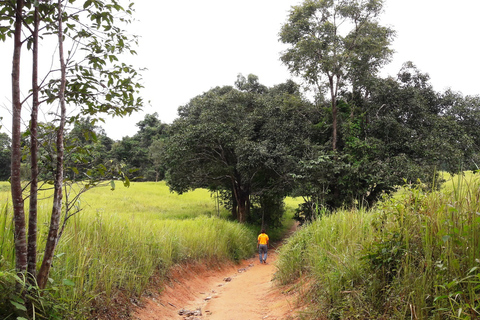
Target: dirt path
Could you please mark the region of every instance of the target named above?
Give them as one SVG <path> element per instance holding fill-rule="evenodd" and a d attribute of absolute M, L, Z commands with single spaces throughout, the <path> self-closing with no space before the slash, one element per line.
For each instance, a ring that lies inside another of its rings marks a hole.
<path fill-rule="evenodd" d="M 294 297 L 282 294 L 272 281 L 273 276 L 276 269 L 274 263 L 276 257 L 275 253 L 270 255 L 268 264 L 260 264 L 258 260 L 254 259 L 247 271 L 240 273 L 236 273 L 231 282 L 225 284 L 215 297 L 207 302 L 204 308 L 206 314 L 205 319 L 216 320 L 221 320 L 240 319 L 244 320 L 251 319 L 285 319 L 292 313 L 294 305 Z"/>
<path fill-rule="evenodd" d="M 275 286 L 272 280 L 276 269 L 275 264 L 276 256 L 275 249 L 269 248 L 267 264 L 260 264 L 258 257 L 252 258 L 244 261 L 239 265 L 231 265 L 220 267 L 216 267 L 201 265 L 191 265 L 186 268 L 177 268 L 169 279 L 172 279 L 159 296 L 152 295 L 146 302 L 145 307 L 137 310 L 133 319 L 144 320 L 171 319 L 204 320 L 223 320 L 290 319 L 294 318 L 296 295 L 283 293 L 282 288 Z"/>

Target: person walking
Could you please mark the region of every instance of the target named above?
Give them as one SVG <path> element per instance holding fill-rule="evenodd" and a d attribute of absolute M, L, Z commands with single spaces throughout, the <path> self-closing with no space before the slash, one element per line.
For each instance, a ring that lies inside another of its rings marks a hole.
<path fill-rule="evenodd" d="M 257 242 L 257 248 L 259 251 L 259 259 L 261 264 L 266 264 L 269 239 L 269 238 L 265 231 L 266 230 L 262 228 L 261 233 L 258 237 Z"/>

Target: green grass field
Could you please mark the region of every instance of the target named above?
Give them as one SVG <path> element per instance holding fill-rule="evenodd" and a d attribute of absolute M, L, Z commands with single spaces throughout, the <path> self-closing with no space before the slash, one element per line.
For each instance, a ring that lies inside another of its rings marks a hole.
<path fill-rule="evenodd" d="M 310 308 L 303 313 L 304 319 L 316 319 L 319 313 L 330 319 L 474 319 L 479 317 L 480 267 L 480 176 L 467 171 L 461 176 L 446 176 L 446 182 L 440 191 L 428 194 L 418 188 L 404 187 L 395 195 L 381 202 L 372 210 L 342 210 L 303 227 L 282 247 L 277 261 L 279 269 L 275 279 L 280 283 L 309 283 L 303 300 L 311 302 Z"/>
<path fill-rule="evenodd" d="M 205 190 L 198 190 L 181 195 L 170 193 L 164 182 L 154 183 L 132 183 L 129 188 L 118 187 L 112 192 L 109 186 L 95 188 L 85 193 L 78 204 L 82 210 L 69 220 L 68 226 L 58 245 L 50 277 L 51 299 L 56 302 L 47 304 L 45 313 L 53 312 L 56 307 L 61 315 L 80 318 L 82 313 L 87 314 L 92 300 L 101 297 L 107 303 L 120 289 L 138 295 L 144 290 L 153 275 L 162 276 L 175 264 L 195 260 L 207 261 L 238 260 L 251 256 L 255 252 L 257 227 L 239 224 L 228 220 L 229 212 L 223 209 L 218 210 L 215 199 Z M 12 213 L 8 182 L 0 182 L 0 301 L 0 310 L 8 304 L 8 295 L 13 292 L 11 283 L 14 266 Z M 39 214 L 39 253 L 44 245 L 52 199 L 48 192 L 40 193 Z M 293 206 L 288 210 L 290 218 L 298 200 L 289 199 L 287 206 Z"/>

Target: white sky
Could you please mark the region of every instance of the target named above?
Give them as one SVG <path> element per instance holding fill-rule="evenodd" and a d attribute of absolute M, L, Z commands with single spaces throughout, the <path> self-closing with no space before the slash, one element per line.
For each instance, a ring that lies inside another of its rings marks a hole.
<path fill-rule="evenodd" d="M 117 140 L 125 136 L 133 136 L 137 131 L 135 124 L 144 118 L 145 114 L 157 112 L 162 122 L 170 123 L 177 117 L 177 107 L 185 104 L 192 98 L 216 86 L 233 85 L 239 72 L 246 76 L 251 73 L 259 76 L 260 83 L 270 86 L 281 83 L 290 78 L 288 71 L 279 61 L 280 53 L 285 47 L 277 41 L 281 25 L 286 22 L 290 6 L 300 4 L 300 0 L 212 0 L 156 1 L 136 0 L 136 19 L 140 20 L 131 31 L 141 36 L 137 57 L 131 63 L 149 69 L 143 72 L 145 88 L 143 92 L 144 101 L 151 101 L 144 109 L 128 118 L 108 121 L 104 127 L 109 137 Z M 480 94 L 480 0 L 386 0 L 385 11 L 382 17 L 383 24 L 391 26 L 398 34 L 392 46 L 396 52 L 391 63 L 383 71 L 382 75 L 395 75 L 403 63 L 410 60 L 422 71 L 429 74 L 435 90 L 442 91 L 449 88 L 467 95 Z M 12 48 L 10 44 L 0 43 L 0 116 L 4 116 L 2 132 L 10 132 L 9 112 L 11 92 L 10 81 Z"/>

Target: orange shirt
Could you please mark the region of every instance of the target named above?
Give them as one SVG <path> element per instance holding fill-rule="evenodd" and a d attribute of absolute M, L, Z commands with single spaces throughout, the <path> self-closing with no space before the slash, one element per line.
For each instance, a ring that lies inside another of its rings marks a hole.
<path fill-rule="evenodd" d="M 261 233 L 258 237 L 258 244 L 262 244 L 264 245 L 268 244 L 269 238 L 267 234 L 263 233 Z"/>

